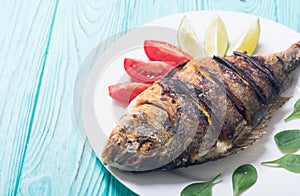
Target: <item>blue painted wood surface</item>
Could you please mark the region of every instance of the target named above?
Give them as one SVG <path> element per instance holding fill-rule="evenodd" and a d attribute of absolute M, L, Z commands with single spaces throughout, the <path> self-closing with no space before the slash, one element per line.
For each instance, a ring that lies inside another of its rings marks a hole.
<path fill-rule="evenodd" d="M 178 13 L 200 10 L 224 10 L 248 13 L 267 18 L 282 24 L 300 33 L 300 0 L 294 0 L 152 0 L 113 0 L 109 1 L 101 0 L 0 0 L 0 136 L 0 195 L 135 195 L 109 174 L 92 152 L 85 146 L 78 134 L 72 114 L 72 105 L 73 85 L 80 66 L 87 54 L 102 40 L 120 31 L 124 31 L 161 17 Z"/>

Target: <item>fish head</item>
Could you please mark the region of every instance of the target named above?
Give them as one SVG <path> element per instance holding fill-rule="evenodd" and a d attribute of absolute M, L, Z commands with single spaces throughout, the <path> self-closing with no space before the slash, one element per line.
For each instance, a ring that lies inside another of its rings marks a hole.
<path fill-rule="evenodd" d="M 172 156 L 167 152 L 171 150 L 169 146 L 176 134 L 172 133 L 171 128 L 173 124 L 170 119 L 168 113 L 163 109 L 151 104 L 144 104 L 127 114 L 123 115 L 118 124 L 113 130 L 111 134 L 105 149 L 101 156 L 104 163 L 118 168 L 122 170 L 137 171 L 143 171 L 157 168 L 162 166 L 174 159 L 176 155 Z"/>
<path fill-rule="evenodd" d="M 209 127 L 205 127 L 205 117 L 193 103 L 190 99 L 185 98 L 177 109 L 176 117 L 171 118 L 166 110 L 157 106 L 150 104 L 144 104 L 138 107 L 133 111 L 128 114 L 123 115 L 118 124 L 113 130 L 109 138 L 105 148 L 102 154 L 102 162 L 110 166 L 115 167 L 121 170 L 130 171 L 145 171 L 158 169 L 171 163 L 182 161 L 188 161 L 189 157 L 181 157 L 182 154 L 192 155 L 196 152 L 202 155 L 206 154 L 216 142 L 219 132 L 212 136 L 213 131 Z M 188 152 L 193 151 L 193 153 Z"/>

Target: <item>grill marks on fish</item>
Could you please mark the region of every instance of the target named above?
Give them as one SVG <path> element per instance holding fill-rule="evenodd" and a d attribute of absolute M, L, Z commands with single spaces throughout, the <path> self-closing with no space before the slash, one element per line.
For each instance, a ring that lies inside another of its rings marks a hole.
<path fill-rule="evenodd" d="M 168 95 L 173 97 L 175 94 L 179 101 L 176 114 L 178 123 L 178 127 L 173 128 L 177 130 L 182 130 L 183 133 L 185 133 L 184 138 L 172 138 L 173 141 L 177 143 L 177 146 L 182 146 L 182 142 L 186 142 L 186 149 L 181 152 L 183 153 L 175 159 L 171 161 L 168 165 L 184 165 L 186 161 L 187 163 L 194 159 L 193 155 L 195 156 L 201 153 L 206 154 L 212 147 L 216 143 L 216 138 L 210 136 L 214 131 L 211 126 L 209 122 L 207 114 L 202 105 L 199 107 L 198 103 L 195 102 L 195 98 L 190 96 L 187 87 L 180 81 L 174 77 L 165 80 L 161 80 L 158 84 L 162 86 L 162 89 L 167 89 L 167 92 L 163 92 L 164 95 Z M 171 91 L 164 85 L 168 85 L 172 89 Z"/>
<path fill-rule="evenodd" d="M 244 118 L 249 124 L 253 124 L 252 118 L 253 116 L 256 112 L 262 105 L 258 100 L 257 96 L 254 90 L 249 84 L 246 80 L 245 80 L 238 74 L 232 69 L 217 61 L 210 59 L 210 63 L 213 63 L 213 68 L 206 66 L 207 70 L 213 73 L 218 80 L 221 84 L 223 83 L 227 93 L 233 95 L 231 96 L 232 100 L 236 103 L 236 106 L 239 106 L 240 111 Z"/>
<path fill-rule="evenodd" d="M 247 122 L 250 122 L 250 116 L 245 107 L 242 101 L 235 96 L 232 92 L 230 88 L 225 82 L 220 80 L 218 76 L 218 75 L 211 73 L 207 68 L 203 67 L 201 67 L 202 70 L 206 70 L 205 71 L 214 82 L 215 83 L 216 83 L 227 96 L 231 102 L 235 107 L 237 110 L 243 117 Z"/>
<path fill-rule="evenodd" d="M 188 72 L 191 77 L 185 80 L 184 77 L 180 78 L 191 89 L 191 93 L 197 94 L 197 97 L 202 97 L 202 101 L 209 107 L 209 112 L 215 120 L 213 121 L 217 123 L 217 129 L 220 130 L 221 128 L 221 132 L 219 136 L 220 139 L 227 139 L 232 140 L 238 132 L 234 130 L 233 126 L 237 126 L 238 124 L 243 118 L 236 110 L 236 107 L 240 109 L 241 112 L 243 106 L 241 102 L 240 105 L 238 101 L 231 93 L 231 91 L 224 89 L 226 88 L 224 84 L 218 80 L 216 76 L 212 75 L 206 68 L 192 62 L 184 68 L 188 69 L 193 70 Z M 232 118 L 231 114 L 234 114 L 235 118 Z M 235 99 L 237 101 L 231 101 Z"/>
<path fill-rule="evenodd" d="M 235 64 L 224 58 L 220 57 L 218 57 L 214 56 L 214 60 L 215 60 L 224 65 L 230 69 L 231 69 L 235 72 L 242 78 L 247 81 L 248 84 L 254 89 L 259 101 L 264 104 L 266 104 L 267 103 L 266 98 L 263 94 L 261 88 L 257 85 L 256 84 L 252 79 L 245 74 L 243 70 L 239 69 Z"/>
<path fill-rule="evenodd" d="M 214 115 L 211 110 L 212 109 L 211 104 L 211 100 L 207 99 L 210 96 L 206 96 L 203 94 L 209 94 L 208 89 L 202 88 L 201 87 L 207 86 L 208 82 L 208 81 L 201 80 L 197 77 L 198 78 L 193 78 L 193 75 L 190 77 L 186 75 L 179 74 L 175 74 L 172 79 L 168 80 L 169 83 L 178 91 L 189 96 L 194 104 L 198 107 L 199 110 L 203 112 L 207 119 L 207 122 L 211 125 L 213 120 L 214 122 L 216 118 Z M 194 81 L 194 79 L 198 79 L 197 81 Z"/>
<path fill-rule="evenodd" d="M 197 154 L 201 151 L 205 152 L 210 149 L 215 143 L 220 131 L 219 124 L 215 115 L 211 110 L 211 108 L 207 104 L 207 100 L 200 96 L 201 92 L 198 95 L 194 88 L 198 88 L 190 83 L 183 82 L 188 80 L 191 78 L 183 78 L 188 75 L 182 75 L 178 72 L 173 74 L 171 78 L 162 79 L 159 83 L 164 89 L 164 86 L 167 85 L 173 90 L 162 93 L 164 94 L 168 94 L 172 97 L 175 93 L 177 97 L 185 96 L 184 100 L 186 103 L 189 102 L 190 107 L 196 108 L 200 114 L 192 113 L 188 116 L 192 115 L 193 116 L 198 116 L 199 125 L 197 122 L 198 129 L 195 134 L 195 136 L 189 148 L 191 150 Z M 199 135 L 203 135 L 200 137 L 205 137 L 203 143 L 199 142 Z M 192 110 L 185 106 L 185 113 Z M 190 117 L 186 117 L 184 121 L 190 119 Z M 196 144 L 192 144 L 195 140 Z M 194 132 L 193 129 L 189 131 Z"/>
<path fill-rule="evenodd" d="M 256 68 L 263 72 L 272 85 L 273 90 L 274 90 L 273 92 L 277 94 L 280 92 L 280 86 L 278 82 L 274 77 L 274 75 L 272 71 L 263 63 L 263 61 L 258 62 L 256 58 L 249 56 L 245 53 L 238 52 L 234 52 L 234 55 L 242 57 L 248 62 Z"/>
<path fill-rule="evenodd" d="M 201 110 L 212 119 L 210 125 L 214 126 L 215 134 L 211 137 L 222 137 L 222 139 L 234 139 L 234 130 L 232 125 L 236 126 L 237 125 L 236 121 L 240 121 L 236 118 L 234 119 L 230 119 L 230 115 L 227 114 L 228 110 L 230 114 L 236 112 L 233 105 L 230 102 L 225 92 L 222 88 L 223 86 L 218 85 L 214 79 L 210 75 L 210 74 L 199 66 L 191 62 L 185 66 L 181 71 L 185 74 L 179 73 L 175 74 L 174 77 L 180 82 L 182 87 L 186 89 L 186 93 L 190 95 L 198 106 L 200 106 Z"/>

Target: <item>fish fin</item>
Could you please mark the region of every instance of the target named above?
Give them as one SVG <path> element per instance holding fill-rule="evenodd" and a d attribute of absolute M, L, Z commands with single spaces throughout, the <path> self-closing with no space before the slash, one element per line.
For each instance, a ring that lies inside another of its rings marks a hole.
<path fill-rule="evenodd" d="M 274 103 L 261 121 L 256 127 L 256 128 L 251 131 L 248 133 L 243 135 L 243 137 L 240 137 L 238 138 L 234 141 L 232 149 L 229 150 L 225 153 L 227 157 L 227 155 L 234 154 L 246 148 L 251 145 L 258 140 L 262 138 L 262 136 L 266 133 L 265 129 L 268 125 L 269 122 L 272 117 L 273 112 L 274 112 L 284 105 L 290 98 L 291 97 L 279 97 L 279 99 Z"/>

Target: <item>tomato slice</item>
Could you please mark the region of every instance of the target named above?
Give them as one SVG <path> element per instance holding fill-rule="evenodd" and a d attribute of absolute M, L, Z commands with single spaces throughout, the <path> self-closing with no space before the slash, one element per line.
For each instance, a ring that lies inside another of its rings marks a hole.
<path fill-rule="evenodd" d="M 178 64 L 192 58 L 190 55 L 183 51 L 179 48 L 169 43 L 160 41 L 152 40 L 145 40 L 144 43 L 144 49 L 146 54 L 150 60 L 157 61 L 171 61 L 176 63 L 177 64 Z"/>
<path fill-rule="evenodd" d="M 137 81 L 145 83 L 152 83 L 155 81 L 159 79 L 167 73 L 176 65 L 174 62 L 148 61 L 142 60 L 137 59 L 125 58 L 124 61 L 124 66 L 125 70 L 131 78 Z"/>
<path fill-rule="evenodd" d="M 123 83 L 119 83 L 112 85 L 108 86 L 109 94 L 112 98 L 113 99 L 118 102 L 125 105 L 129 104 L 132 100 L 133 99 L 143 91 L 148 88 L 151 84 L 142 83 L 134 82 L 125 82 Z"/>

